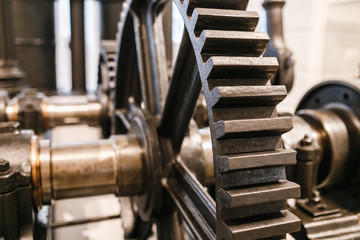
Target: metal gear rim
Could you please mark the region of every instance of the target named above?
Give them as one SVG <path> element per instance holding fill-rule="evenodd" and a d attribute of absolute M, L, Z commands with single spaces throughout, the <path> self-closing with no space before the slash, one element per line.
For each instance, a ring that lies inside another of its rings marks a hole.
<path fill-rule="evenodd" d="M 299 187 L 285 180 L 285 170 L 284 165 L 295 163 L 295 153 L 281 150 L 282 146 L 278 150 L 278 143 L 268 149 L 263 149 L 259 147 L 251 151 L 245 151 L 242 155 L 258 154 L 263 160 L 254 165 L 250 165 L 246 167 L 238 169 L 231 169 L 227 166 L 215 163 L 224 160 L 224 149 L 218 151 L 219 143 L 222 139 L 227 139 L 227 134 L 232 136 L 238 134 L 237 130 L 231 131 L 231 126 L 229 132 L 224 125 L 226 121 L 214 120 L 212 108 L 220 102 L 223 94 L 226 97 L 227 92 L 221 92 L 222 89 L 215 87 L 209 89 L 208 77 L 212 72 L 214 66 L 221 65 L 221 58 L 214 59 L 210 56 L 206 56 L 206 62 L 204 62 L 202 51 L 206 40 L 206 34 L 200 34 L 206 27 L 200 30 L 196 28 L 200 15 L 213 14 L 221 17 L 222 13 L 226 12 L 228 18 L 236 19 L 239 9 L 233 10 L 228 10 L 236 6 L 242 10 L 247 7 L 247 1 L 234 1 L 230 0 L 226 2 L 198 0 L 190 1 L 184 1 L 174 0 L 182 16 L 194 50 L 205 96 L 208 107 L 208 115 L 210 119 L 210 126 L 213 137 L 213 146 L 216 176 L 217 178 L 217 196 L 222 192 L 222 198 L 217 197 L 217 218 L 219 218 L 217 226 L 217 239 L 262 238 L 276 236 L 282 238 L 286 232 L 298 230 L 300 225 L 298 219 L 282 207 L 280 208 L 271 209 L 271 204 L 266 207 L 267 210 L 261 210 L 247 216 L 262 215 L 269 220 L 269 214 L 275 212 L 277 218 L 285 220 L 275 220 L 262 228 L 264 231 L 258 233 L 255 231 L 244 231 L 238 228 L 236 223 L 230 226 L 226 222 L 230 219 L 223 219 L 226 209 L 231 210 L 232 208 L 221 206 L 224 199 L 224 195 L 229 194 L 226 188 L 233 187 L 237 185 L 225 186 L 224 190 L 219 187 L 224 181 L 223 173 L 235 176 L 233 173 L 239 170 L 240 174 L 245 174 L 252 171 L 259 176 L 255 181 L 246 181 L 237 186 L 241 188 L 251 187 L 252 184 L 274 183 L 280 180 L 281 184 L 285 184 L 289 189 L 278 188 L 277 191 L 282 192 L 284 196 L 277 200 L 286 201 L 287 198 L 299 196 Z M 274 106 L 274 110 L 269 118 L 259 124 L 262 126 L 277 122 L 277 115 L 275 106 L 279 102 L 286 96 L 286 92 L 285 88 L 277 87 L 271 87 L 266 84 L 260 88 L 254 88 L 247 92 L 243 92 L 244 97 L 257 97 L 261 99 L 264 106 Z M 242 64 L 246 67 L 264 64 L 263 71 L 266 76 L 275 72 L 277 67 L 277 62 L 276 64 L 268 58 L 262 58 L 263 62 L 252 59 L 248 60 L 241 58 L 233 59 L 235 64 Z M 261 129 L 257 131 L 266 136 L 271 132 L 277 135 L 291 129 L 290 119 L 283 119 L 277 123 L 278 129 Z M 129 11 L 132 1 L 126 0 L 123 4 L 123 11 L 119 27 L 120 33 L 124 26 L 125 20 Z M 265 197 L 266 200 L 258 200 L 258 204 L 245 204 L 250 210 L 264 205 L 275 201 L 269 196 Z M 247 16 L 245 10 L 242 14 L 250 19 L 249 26 L 240 27 L 240 31 L 248 31 L 252 32 L 255 28 L 251 22 L 253 16 Z M 281 160 L 274 163 L 266 163 L 269 154 L 274 157 L 282 155 Z M 246 57 L 254 55 L 259 58 L 263 50 L 254 49 L 254 52 L 244 54 Z M 224 25 L 225 30 L 220 34 L 225 35 L 229 31 L 236 31 L 236 27 L 231 27 Z M 272 175 L 279 175 L 272 178 L 262 179 L 262 174 Z M 230 89 L 226 89 L 231 103 L 232 93 L 237 94 Z M 261 218 L 251 224 L 263 223 Z M 284 129 L 278 126 L 282 124 L 288 125 Z M 237 87 L 242 85 L 231 84 L 230 87 Z M 200 7 L 202 11 L 200 14 L 196 7 Z M 256 96 L 256 90 L 260 90 L 260 94 Z M 209 8 L 203 8 L 206 3 Z M 271 229 L 270 233 L 264 232 Z M 244 89 L 236 89 L 241 92 Z M 254 119 L 263 120 L 260 117 Z M 254 144 L 262 144 L 255 141 Z M 235 152 L 230 152 L 230 154 L 235 154 Z M 229 199 L 231 203 L 232 195 Z M 194 10 L 190 16 L 191 10 Z M 242 96 L 236 96 L 241 99 Z M 205 19 L 204 25 L 207 24 Z M 274 90 L 275 94 L 271 94 Z M 191 8 L 189 12 L 189 5 Z M 265 187 L 264 190 L 269 189 Z"/>

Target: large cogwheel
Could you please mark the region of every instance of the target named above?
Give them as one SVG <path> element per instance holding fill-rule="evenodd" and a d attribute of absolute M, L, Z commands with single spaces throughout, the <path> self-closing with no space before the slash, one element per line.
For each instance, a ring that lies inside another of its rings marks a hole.
<path fill-rule="evenodd" d="M 283 149 L 281 135 L 292 128 L 292 117 L 279 117 L 275 106 L 285 98 L 287 93 L 284 86 L 271 86 L 269 79 L 276 72 L 278 65 L 276 58 L 261 57 L 269 41 L 268 34 L 254 32 L 258 22 L 258 15 L 254 12 L 245 11 L 248 3 L 246 0 L 174 0 L 184 22 L 186 30 L 178 59 L 185 58 L 190 67 L 184 66 L 175 68 L 159 126 L 159 136 L 170 138 L 174 153 L 179 151 L 184 133 L 182 129 L 187 128 L 186 116 L 174 117 L 174 109 L 191 117 L 196 101 L 194 92 L 200 93 L 201 85 L 206 100 L 212 141 L 215 174 L 216 214 L 216 239 L 258 239 L 265 238 L 280 239 L 285 238 L 285 234 L 299 230 L 300 223 L 297 217 L 286 210 L 286 199 L 299 197 L 299 186 L 286 180 L 285 165 L 296 163 L 295 151 Z M 124 103 L 132 93 L 127 91 L 129 83 L 120 81 L 116 84 L 123 84 Z M 126 8 L 120 16 L 125 19 L 131 8 L 132 1 L 126 1 Z M 195 80 L 185 86 L 175 79 L 186 79 L 186 74 Z M 128 30 L 125 21 L 120 21 L 120 34 L 125 34 Z M 202 83 L 197 87 L 196 78 L 197 73 Z M 191 66 L 192 58 L 196 71 Z M 142 90 L 143 99 L 147 92 Z M 134 71 L 126 74 L 134 76 Z M 136 22 L 130 28 L 136 28 Z M 144 105 L 151 105 L 148 100 Z M 122 50 L 128 51 L 131 47 Z M 212 238 L 210 233 L 207 238 Z"/>

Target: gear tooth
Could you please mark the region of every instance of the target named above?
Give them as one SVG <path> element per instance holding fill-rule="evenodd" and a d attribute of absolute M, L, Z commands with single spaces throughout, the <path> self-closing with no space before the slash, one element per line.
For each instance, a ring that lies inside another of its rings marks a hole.
<path fill-rule="evenodd" d="M 189 4 L 188 5 L 188 12 L 191 12 L 194 8 L 198 7 L 199 8 L 208 8 L 227 9 L 242 10 L 246 10 L 248 4 L 248 0 L 230 0 L 226 1 L 220 0 L 190 0 Z"/>
<path fill-rule="evenodd" d="M 269 37 L 267 33 L 250 32 L 232 31 L 205 30 L 204 30 L 200 36 L 199 41 L 199 46 L 203 59 L 207 60 L 210 56 L 240 56 L 259 57 L 265 50 L 267 46 L 269 41 Z"/>
<path fill-rule="evenodd" d="M 220 197 L 222 200 L 222 206 L 229 208 L 240 207 L 255 204 L 285 200 L 289 198 L 295 198 L 300 197 L 300 188 L 298 184 L 284 180 L 279 181 L 262 185 L 255 185 L 255 186 L 227 189 L 220 189 Z"/>
<path fill-rule="evenodd" d="M 260 106 L 256 107 L 252 106 L 244 107 L 234 107 L 214 108 L 212 109 L 213 117 L 214 122 L 238 119 L 247 119 L 268 118 L 276 117 L 278 116 L 275 105 L 271 106 L 272 105 L 268 106 Z"/>
<path fill-rule="evenodd" d="M 227 171 L 231 171 L 244 169 L 264 167 L 268 166 L 272 166 L 287 165 L 296 164 L 296 151 L 289 149 L 276 149 L 278 150 L 250 153 L 227 155 L 219 156 L 219 161 L 221 162 L 219 167 L 221 172 Z"/>
<path fill-rule="evenodd" d="M 234 10 L 221 9 L 205 8 L 195 8 L 192 14 L 192 18 L 196 16 L 192 22 L 192 24 L 195 24 L 193 28 L 195 35 L 199 36 L 204 29 L 209 30 L 248 31 L 254 31 L 258 23 L 259 18 L 257 13 L 253 12 Z"/>
<path fill-rule="evenodd" d="M 278 213 L 268 214 L 253 218 L 226 221 L 226 222 L 223 226 L 223 234 L 222 239 L 236 240 L 245 239 L 254 239 L 265 238 L 283 234 L 285 232 L 294 232 L 300 230 L 300 223 L 297 217 L 293 214 L 285 210 Z"/>
<path fill-rule="evenodd" d="M 214 124 L 214 137 L 217 139 L 222 139 L 235 138 L 249 136 L 262 136 L 278 134 L 283 134 L 283 133 L 291 130 L 293 126 L 291 117 L 280 117 L 278 118 L 255 119 L 235 120 L 220 121 Z"/>
<path fill-rule="evenodd" d="M 210 92 L 210 96 L 208 104 L 210 107 L 219 108 L 243 107 L 260 106 L 274 106 L 283 100 L 286 96 L 286 88 L 283 86 L 236 86 L 232 87 L 216 87 Z"/>
<path fill-rule="evenodd" d="M 230 188 L 244 187 L 248 185 L 255 185 L 271 183 L 286 179 L 286 174 L 284 166 L 274 166 L 270 167 L 258 168 L 251 169 L 247 169 L 234 171 L 221 173 L 218 174 L 219 184 L 219 188 L 227 189 Z M 256 178 L 252 178 L 255 174 L 262 177 Z"/>
<path fill-rule="evenodd" d="M 221 139 L 217 141 L 217 153 L 220 155 L 236 154 L 241 153 L 246 153 L 266 151 L 272 151 L 278 148 L 281 144 L 281 136 L 263 136 L 261 137 L 254 137 L 231 139 Z"/>
<path fill-rule="evenodd" d="M 209 73 L 208 74 L 208 80 L 219 79 L 224 79 L 225 82 L 228 79 L 239 79 L 252 80 L 250 79 L 259 80 L 269 80 L 278 68 L 278 62 L 276 58 L 260 57 L 229 57 L 217 56 L 210 58 L 205 67 Z"/>

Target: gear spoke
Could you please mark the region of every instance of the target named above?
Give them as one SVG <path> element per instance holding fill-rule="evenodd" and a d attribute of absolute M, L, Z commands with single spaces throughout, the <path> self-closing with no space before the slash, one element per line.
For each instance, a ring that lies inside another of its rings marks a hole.
<path fill-rule="evenodd" d="M 178 55 L 170 85 L 160 125 L 159 130 L 163 137 L 167 137 L 171 138 L 172 144 L 176 152 L 180 151 L 181 144 L 187 130 L 191 118 L 192 118 L 201 89 L 201 83 L 199 77 L 197 64 L 191 43 L 187 33 L 184 31 L 183 39 L 180 47 L 181 51 Z"/>

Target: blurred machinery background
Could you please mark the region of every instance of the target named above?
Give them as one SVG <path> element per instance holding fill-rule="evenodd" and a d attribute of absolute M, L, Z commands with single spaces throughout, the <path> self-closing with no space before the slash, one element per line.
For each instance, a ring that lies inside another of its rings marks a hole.
<path fill-rule="evenodd" d="M 100 0 L 0 0 L 0 239 L 224 239 L 360 239 L 359 211 L 360 153 L 358 146 L 360 139 L 360 19 L 360 2 L 348 0 L 304 1 L 264 0 L 173 0 Z"/>

